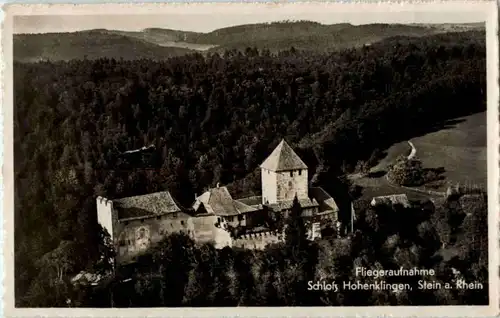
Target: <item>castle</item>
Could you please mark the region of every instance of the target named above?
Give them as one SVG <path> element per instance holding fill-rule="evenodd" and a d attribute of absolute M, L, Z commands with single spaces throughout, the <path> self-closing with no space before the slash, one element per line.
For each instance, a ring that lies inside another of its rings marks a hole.
<path fill-rule="evenodd" d="M 117 264 L 134 261 L 136 257 L 170 233 L 185 233 L 198 242 L 213 242 L 216 248 L 222 248 L 226 246 L 256 249 L 263 249 L 269 244 L 283 241 L 283 233 L 269 226 L 272 219 L 285 219 L 291 210 L 295 197 L 299 202 L 304 220 L 308 230 L 308 238 L 312 240 L 321 237 L 321 230 L 328 225 L 339 228 L 338 215 L 339 209 L 334 199 L 320 187 L 310 188 L 308 182 L 308 167 L 283 139 L 261 166 L 261 196 L 257 196 L 235 199 L 231 195 L 226 187 L 217 186 L 197 197 L 190 208 L 183 208 L 167 191 L 113 200 L 97 197 L 97 207 L 98 221 L 108 232 L 115 247 Z"/>

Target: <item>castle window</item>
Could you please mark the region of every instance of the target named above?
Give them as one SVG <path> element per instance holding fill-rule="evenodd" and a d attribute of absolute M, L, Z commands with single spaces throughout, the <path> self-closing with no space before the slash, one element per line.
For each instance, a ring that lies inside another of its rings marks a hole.
<path fill-rule="evenodd" d="M 157 216 L 156 219 L 159 220 L 161 219 L 161 216 Z"/>
<path fill-rule="evenodd" d="M 177 213 L 173 213 L 172 216 L 173 218 L 177 218 Z"/>
<path fill-rule="evenodd" d="M 268 174 L 270 174 L 270 170 L 267 170 Z"/>
<path fill-rule="evenodd" d="M 185 225 L 183 219 L 181 222 L 182 227 L 183 226 Z"/>
<path fill-rule="evenodd" d="M 244 217 L 242 216 L 244 215 L 238 215 L 238 221 L 242 221 Z"/>
<path fill-rule="evenodd" d="M 254 248 L 256 248 L 256 244 L 254 244 Z"/>
<path fill-rule="evenodd" d="M 290 171 L 290 177 L 293 177 L 293 171 Z"/>
<path fill-rule="evenodd" d="M 298 171 L 299 175 L 300 176 L 302 172 L 302 170 L 300 170 Z"/>
<path fill-rule="evenodd" d="M 221 218 L 219 216 L 217 219 L 219 223 L 221 222 Z"/>
<path fill-rule="evenodd" d="M 245 248 L 245 244 L 242 244 L 242 248 Z"/>
<path fill-rule="evenodd" d="M 141 219 L 141 223 L 144 223 L 144 219 Z"/>
<path fill-rule="evenodd" d="M 290 181 L 288 183 L 289 187 L 292 187 L 293 183 L 294 182 Z"/>
<path fill-rule="evenodd" d="M 120 240 L 119 243 L 120 246 L 125 246 L 126 244 L 125 245 L 125 240 Z"/>

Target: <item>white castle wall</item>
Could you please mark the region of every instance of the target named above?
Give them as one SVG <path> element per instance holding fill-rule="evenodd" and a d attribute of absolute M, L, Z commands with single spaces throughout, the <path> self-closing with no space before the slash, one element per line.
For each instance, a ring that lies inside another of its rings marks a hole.
<path fill-rule="evenodd" d="M 102 227 L 106 229 L 111 237 L 112 242 L 114 240 L 113 223 L 114 216 L 113 203 L 112 201 L 100 196 L 96 197 L 97 210 L 97 214 L 98 222 Z"/>
<path fill-rule="evenodd" d="M 275 172 L 265 169 L 261 169 L 261 182 L 262 200 L 262 204 L 273 203 L 277 203 L 277 186 L 276 188 L 277 180 L 277 175 Z"/>

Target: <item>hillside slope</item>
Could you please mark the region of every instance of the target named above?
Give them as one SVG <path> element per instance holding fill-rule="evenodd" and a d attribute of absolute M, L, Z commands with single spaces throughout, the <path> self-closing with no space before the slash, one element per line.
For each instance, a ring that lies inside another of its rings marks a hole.
<path fill-rule="evenodd" d="M 127 36 L 117 34 L 113 34 L 106 31 L 96 30 L 79 32 L 65 33 L 29 34 L 24 34 L 14 35 L 13 44 L 14 60 L 24 62 L 34 62 L 42 60 L 61 60 L 82 59 L 86 57 L 90 59 L 105 58 L 142 59 L 142 58 L 159 59 L 182 55 L 192 51 L 188 49 L 175 47 L 162 47 L 151 43 Z"/>
<path fill-rule="evenodd" d="M 106 57 L 111 58 L 136 59 L 147 58 L 159 60 L 192 52 L 222 52 L 235 49 L 243 51 L 247 48 L 268 49 L 273 52 L 287 50 L 293 47 L 299 50 L 308 50 L 322 52 L 362 46 L 395 37 L 419 37 L 451 32 L 474 30 L 484 31 L 482 24 L 460 25 L 445 24 L 439 25 L 426 25 L 378 24 L 360 25 L 342 24 L 326 25 L 316 22 L 300 21 L 298 22 L 280 22 L 244 25 L 224 28 L 206 33 L 189 32 L 166 29 L 152 28 L 137 32 L 110 30 L 103 29 L 68 33 L 26 34 L 14 35 L 14 56 L 16 61 L 31 62 L 41 60 L 63 60 Z"/>
<path fill-rule="evenodd" d="M 291 47 L 302 50 L 328 51 L 358 46 L 379 41 L 396 36 L 414 37 L 431 35 L 450 32 L 460 32 L 474 30 L 484 30 L 484 24 L 465 24 L 461 25 L 449 24 L 413 24 L 409 25 L 399 24 L 378 24 L 354 25 L 346 23 L 327 25 L 315 22 L 307 21 L 289 22 L 278 22 L 242 25 L 218 29 L 208 33 L 183 32 L 165 29 L 147 29 L 143 31 L 143 38 L 164 38 L 169 40 L 200 45 L 212 46 L 211 51 L 223 51 L 227 49 L 243 50 L 249 47 L 265 48 L 275 51 L 287 50 Z"/>

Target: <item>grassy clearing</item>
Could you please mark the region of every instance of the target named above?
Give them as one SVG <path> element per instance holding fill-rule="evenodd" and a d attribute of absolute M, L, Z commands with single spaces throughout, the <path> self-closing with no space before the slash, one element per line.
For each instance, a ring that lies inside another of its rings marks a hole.
<path fill-rule="evenodd" d="M 445 171 L 443 175 L 445 179 L 442 185 L 431 190 L 438 191 L 445 191 L 448 185 L 456 183 L 487 187 L 487 170 L 486 111 L 455 120 L 454 124 L 444 129 L 411 139 L 417 151 L 416 156 L 422 161 L 424 168 L 437 168 L 444 167 Z M 388 184 L 384 177 L 373 178 L 363 177 L 354 182 L 364 188 L 363 197 L 401 193 L 407 193 L 407 190 L 398 191 L 398 189 Z M 410 154 L 411 149 L 406 140 L 392 146 L 386 151 L 387 155 L 371 171 L 386 171 L 389 165 L 394 162 L 397 157 Z"/>
<path fill-rule="evenodd" d="M 354 183 L 363 188 L 362 193 L 361 199 L 370 199 L 377 196 L 383 196 L 397 194 L 406 194 L 410 200 L 423 200 L 435 197 L 424 193 L 413 191 L 409 189 L 399 187 L 389 184 L 385 177 L 375 178 L 368 178 L 366 177 L 355 180 Z"/>
<path fill-rule="evenodd" d="M 421 159 L 425 168 L 435 168 L 444 167 L 446 171 L 444 172 L 445 181 L 455 184 L 457 183 L 480 186 L 486 186 L 487 182 L 487 175 L 486 112 L 483 112 L 462 118 L 463 120 L 454 127 L 431 133 L 424 136 L 412 139 L 417 151 L 417 157 Z"/>

